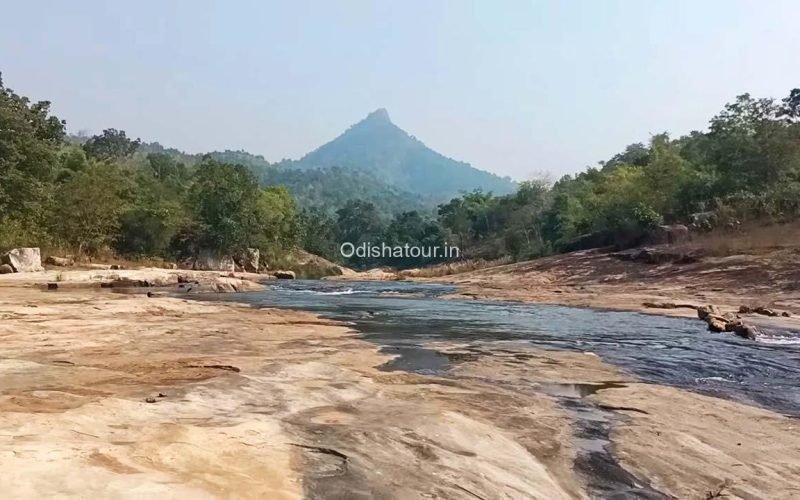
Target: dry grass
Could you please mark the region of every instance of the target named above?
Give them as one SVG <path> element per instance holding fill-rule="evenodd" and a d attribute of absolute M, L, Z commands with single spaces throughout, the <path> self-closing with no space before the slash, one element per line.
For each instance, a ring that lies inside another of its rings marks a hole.
<path fill-rule="evenodd" d="M 472 259 L 440 264 L 428 267 L 406 271 L 401 273 L 415 277 L 432 278 L 468 272 L 490 267 L 504 265 L 513 262 L 512 257 L 504 257 L 494 260 Z"/>
<path fill-rule="evenodd" d="M 695 234 L 686 249 L 701 250 L 708 255 L 719 256 L 746 254 L 758 255 L 789 248 L 800 248 L 800 221 L 795 221 L 790 223 L 780 224 L 759 225 L 753 224 L 734 230 L 719 229 L 703 234 Z"/>

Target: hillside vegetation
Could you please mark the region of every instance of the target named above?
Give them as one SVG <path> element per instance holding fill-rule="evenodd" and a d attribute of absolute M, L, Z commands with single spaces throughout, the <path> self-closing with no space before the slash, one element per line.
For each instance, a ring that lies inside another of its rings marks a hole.
<path fill-rule="evenodd" d="M 503 194 L 514 192 L 515 184 L 510 180 L 472 167 L 468 164 L 448 158 L 433 150 L 392 123 L 386 109 L 378 109 L 335 139 L 290 165 L 294 168 L 308 169 L 338 167 L 370 173 L 379 180 L 399 189 L 439 201 L 444 201 L 462 192 L 477 189 Z"/>
<path fill-rule="evenodd" d="M 432 247 L 459 245 L 461 258 L 520 260 L 588 246 L 637 244 L 656 224 L 693 223 L 697 230 L 794 220 L 800 215 L 800 89 L 781 100 L 741 95 L 712 118 L 708 130 L 673 139 L 665 133 L 653 136 L 647 144 L 634 144 L 600 165 L 551 184 L 542 180 L 522 182 L 515 191 L 504 195 L 511 183 L 437 155 L 391 123 L 384 111 L 375 112 L 337 139 L 298 161 L 271 164 L 262 158 L 239 150 L 193 155 L 128 138 L 125 132 L 111 128 L 96 136 L 77 139 L 66 136 L 65 123 L 49 113 L 49 102 L 32 102 L 0 83 L 0 247 L 27 245 L 62 248 L 90 255 L 111 251 L 123 256 L 183 259 L 206 249 L 235 253 L 249 247 L 260 248 L 268 260 L 278 261 L 297 245 L 315 254 L 355 267 L 385 266 L 418 267 L 448 260 L 444 256 L 420 258 L 397 257 L 341 258 L 339 248 L 343 242 Z M 499 188 L 497 194 L 481 189 L 466 191 L 432 209 L 434 195 L 475 182 Z"/>

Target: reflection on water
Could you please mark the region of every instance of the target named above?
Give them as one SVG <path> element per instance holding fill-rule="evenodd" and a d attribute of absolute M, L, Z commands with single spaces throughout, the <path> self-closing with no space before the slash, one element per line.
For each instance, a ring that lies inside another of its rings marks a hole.
<path fill-rule="evenodd" d="M 350 322 L 367 339 L 382 345 L 385 351 L 401 356 L 383 368 L 438 373 L 446 370 L 451 361 L 446 355 L 419 347 L 430 341 L 439 340 L 519 343 L 544 348 L 595 352 L 608 362 L 620 366 L 647 381 L 690 388 L 705 393 L 756 403 L 787 414 L 800 415 L 800 333 L 786 330 L 770 332 L 765 342 L 753 342 L 731 335 L 709 333 L 702 322 L 696 320 L 558 306 L 499 302 L 438 300 L 436 296 L 453 291 L 450 286 L 404 282 L 346 282 L 299 280 L 271 283 L 272 289 L 261 292 L 213 296 L 218 300 L 242 301 L 258 306 L 308 310 L 333 318 Z"/>

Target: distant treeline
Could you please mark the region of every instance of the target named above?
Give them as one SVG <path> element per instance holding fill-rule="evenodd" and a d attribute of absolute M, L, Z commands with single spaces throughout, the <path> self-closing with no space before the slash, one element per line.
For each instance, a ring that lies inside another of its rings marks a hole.
<path fill-rule="evenodd" d="M 566 176 L 553 185 L 543 180 L 524 182 L 515 193 L 501 197 L 478 191 L 465 194 L 435 208 L 423 198 L 388 187 L 363 172 L 333 168 L 324 170 L 292 170 L 243 152 L 218 152 L 205 155 L 191 155 L 130 139 L 123 130 L 107 129 L 100 135 L 76 140 L 65 135 L 65 123 L 49 113 L 49 102 L 33 102 L 5 87 L 0 79 L 0 247 L 31 246 L 59 248 L 90 255 L 110 251 L 125 257 L 189 258 L 204 249 L 230 253 L 258 247 L 268 259 L 280 259 L 295 245 L 338 262 L 341 242 L 427 246 L 458 245 L 463 256 L 493 258 L 509 255 L 518 260 L 570 249 L 581 237 L 593 234 L 596 240 L 622 244 L 636 240 L 655 224 L 687 222 L 695 212 L 714 212 L 715 220 L 782 219 L 800 216 L 800 89 L 779 101 L 741 96 L 711 120 L 709 130 L 671 140 L 665 133 L 653 137 L 648 144 L 634 144 L 609 160 L 574 177 Z M 358 267 L 377 266 L 416 267 L 436 261 L 379 260 L 343 262 Z"/>
<path fill-rule="evenodd" d="M 319 230 L 308 232 L 304 241 L 308 249 L 333 258 L 338 241 L 403 242 L 426 245 L 448 242 L 459 246 L 464 257 L 491 259 L 508 256 L 520 260 L 592 246 L 628 247 L 642 242 L 656 225 L 703 221 L 694 230 L 708 230 L 713 225 L 734 226 L 754 220 L 767 223 L 784 221 L 800 217 L 800 89 L 795 89 L 784 100 L 756 99 L 745 93 L 712 118 L 707 132 L 695 132 L 673 140 L 665 133 L 653 136 L 648 144 L 631 144 L 621 153 L 575 176 L 565 176 L 553 184 L 541 179 L 521 183 L 516 193 L 500 197 L 475 190 L 438 206 L 437 213 L 427 216 L 412 211 L 386 219 L 370 203 L 350 202 L 333 217 L 314 220 Z M 418 266 L 420 262 L 367 262 L 367 265 Z"/>

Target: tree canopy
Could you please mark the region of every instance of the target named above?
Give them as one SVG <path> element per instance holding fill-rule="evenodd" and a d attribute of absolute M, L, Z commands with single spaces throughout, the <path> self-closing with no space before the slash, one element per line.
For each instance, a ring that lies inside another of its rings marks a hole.
<path fill-rule="evenodd" d="M 442 258 L 343 258 L 338 251 L 343 242 L 431 247 L 456 244 L 465 257 L 524 259 L 594 245 L 636 245 L 655 224 L 689 223 L 697 213 L 712 213 L 720 223 L 751 220 L 780 221 L 800 216 L 800 89 L 794 89 L 782 100 L 739 95 L 710 120 L 708 129 L 673 138 L 664 132 L 628 146 L 599 165 L 552 182 L 542 179 L 521 182 L 510 195 L 471 189 L 435 207 L 431 198 L 400 189 L 385 181 L 392 166 L 374 176 L 368 169 L 328 166 L 319 170 L 285 161 L 275 164 L 240 150 L 194 155 L 128 138 L 126 131 L 110 128 L 88 139 L 65 137 L 65 123 L 50 113 L 50 102 L 33 102 L 4 86 L 0 78 L 0 247 L 27 245 L 68 248 L 87 255 L 109 250 L 130 257 L 192 258 L 203 249 L 231 253 L 257 247 L 270 259 L 280 259 L 296 246 L 355 267 L 379 266 L 414 267 L 439 262 Z M 407 145 L 423 156 L 423 147 L 379 115 L 351 129 L 344 146 L 316 151 L 311 159 L 355 148 L 362 136 L 379 140 L 383 135 Z M 432 182 L 444 175 L 431 162 L 420 162 L 413 172 L 429 171 Z M 370 151 L 389 151 L 385 143 Z M 382 155 L 368 157 L 381 162 Z"/>

